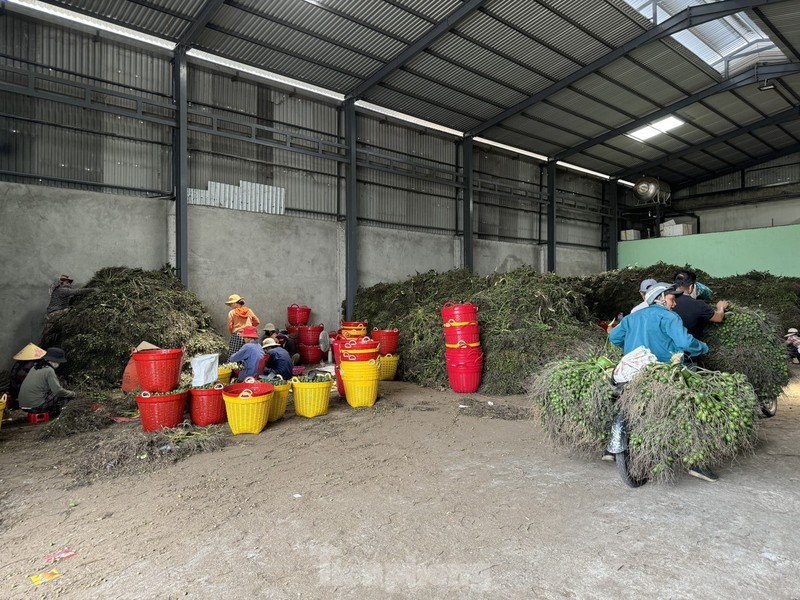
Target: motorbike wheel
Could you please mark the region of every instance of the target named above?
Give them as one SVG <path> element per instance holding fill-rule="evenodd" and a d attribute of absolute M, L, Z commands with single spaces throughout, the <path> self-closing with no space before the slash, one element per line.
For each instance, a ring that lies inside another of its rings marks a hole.
<path fill-rule="evenodd" d="M 761 411 L 763 416 L 767 418 L 775 417 L 777 410 L 777 397 L 769 401 L 762 401 L 760 404 Z"/>
<path fill-rule="evenodd" d="M 637 488 L 647 483 L 648 479 L 635 479 L 631 477 L 628 469 L 629 459 L 629 450 L 626 449 L 625 451 L 615 454 L 615 460 L 618 472 L 623 481 L 628 487 Z"/>

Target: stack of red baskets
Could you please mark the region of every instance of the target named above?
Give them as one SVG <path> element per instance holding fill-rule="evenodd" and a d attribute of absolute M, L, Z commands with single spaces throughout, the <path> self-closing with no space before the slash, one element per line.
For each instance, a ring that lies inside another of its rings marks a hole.
<path fill-rule="evenodd" d="M 317 364 L 322 360 L 323 352 L 319 344 L 320 336 L 324 329 L 323 323 L 316 326 L 298 326 L 298 341 L 297 350 L 300 355 L 300 359 L 303 364 Z"/>
<path fill-rule="evenodd" d="M 136 399 L 140 412 L 144 432 L 153 431 L 162 428 L 172 428 L 182 421 L 185 410 L 188 390 L 178 388 L 184 353 L 183 349 L 154 349 L 135 352 L 133 356 L 141 386 L 143 390 Z"/>
<path fill-rule="evenodd" d="M 311 309 L 305 305 L 301 306 L 293 304 L 287 308 L 287 321 L 286 328 L 289 335 L 296 339 L 299 334 L 299 327 L 307 325 L 310 315 Z"/>
<path fill-rule="evenodd" d="M 444 332 L 446 348 L 445 353 L 449 380 L 452 390 L 459 393 L 473 393 L 480 387 L 483 364 L 483 353 L 480 343 L 480 330 L 477 320 L 477 307 L 471 303 L 457 304 L 447 302 L 441 310 L 442 317 L 444 322 Z"/>

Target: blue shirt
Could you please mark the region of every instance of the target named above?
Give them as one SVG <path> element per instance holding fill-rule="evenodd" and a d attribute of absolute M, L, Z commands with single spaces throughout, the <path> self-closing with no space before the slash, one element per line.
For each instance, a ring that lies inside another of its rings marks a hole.
<path fill-rule="evenodd" d="M 268 362 L 268 366 L 281 376 L 285 381 L 289 381 L 293 376 L 293 365 L 292 358 L 286 350 L 280 347 L 272 347 L 267 350 L 267 354 L 269 354 L 270 358 Z"/>
<path fill-rule="evenodd" d="M 258 366 L 261 359 L 264 355 L 264 351 L 258 342 L 256 341 L 247 343 L 239 350 L 229 357 L 229 362 L 242 362 L 246 366 L 240 372 L 238 380 L 243 381 L 248 377 L 253 377 L 257 380 L 260 374 L 258 371 Z"/>
<path fill-rule="evenodd" d="M 609 335 L 610 342 L 623 349 L 625 355 L 640 346 L 644 346 L 652 352 L 660 362 L 670 362 L 672 354 L 688 352 L 690 356 L 697 356 L 708 352 L 708 345 L 690 335 L 684 326 L 679 315 L 660 305 L 654 304 L 644 309 L 639 310 L 625 317 L 618 326 L 613 329 Z"/>

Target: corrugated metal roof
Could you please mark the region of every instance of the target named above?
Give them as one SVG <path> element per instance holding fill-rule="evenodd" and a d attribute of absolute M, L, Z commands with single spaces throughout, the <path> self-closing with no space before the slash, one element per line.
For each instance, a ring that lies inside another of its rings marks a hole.
<path fill-rule="evenodd" d="M 411 46 L 417 53 L 360 96 L 379 105 L 464 131 L 480 130 L 480 135 L 544 155 L 567 154 L 569 163 L 617 175 L 662 158 L 666 163 L 648 167 L 649 173 L 678 185 L 697 174 L 705 174 L 740 157 L 758 158 L 798 143 L 797 119 L 726 140 L 715 159 L 710 150 L 685 155 L 686 149 L 789 109 L 800 95 L 800 74 L 776 75 L 776 90 L 758 92 L 759 73 L 735 89 L 700 98 L 672 111 L 688 122 L 684 127 L 641 144 L 624 135 L 626 129 L 717 84 L 758 59 L 780 58 L 777 50 L 766 54 L 749 53 L 766 48 L 756 26 L 789 58 L 800 62 L 800 15 L 795 2 L 775 2 L 720 20 L 697 24 L 672 37 L 633 45 L 614 61 L 605 57 L 654 26 L 623 0 L 549 0 L 545 2 L 487 0 L 450 24 L 449 30 L 427 45 L 418 43 L 421 38 L 466 5 L 466 0 L 280 0 L 226 0 L 193 39 L 193 47 L 347 95 Z M 54 5 L 172 40 L 180 39 L 202 13 L 206 0 L 43 0 Z M 110 83 L 157 91 L 169 97 L 171 90 L 163 88 L 168 57 L 145 62 L 119 52 L 102 57 Z M 47 53 L 37 57 L 40 64 L 69 68 L 69 45 L 86 42 L 88 34 L 65 35 L 63 49 L 47 43 Z M 662 21 L 691 4 L 700 9 L 708 4 L 695 0 L 660 0 L 659 17 Z M 742 54 L 723 57 L 747 43 L 757 43 Z M 17 31 L 9 32 L 14 44 L 28 44 Z M 539 101 L 520 105 L 535 94 Z M 508 116 L 492 126 L 494 118 Z"/>

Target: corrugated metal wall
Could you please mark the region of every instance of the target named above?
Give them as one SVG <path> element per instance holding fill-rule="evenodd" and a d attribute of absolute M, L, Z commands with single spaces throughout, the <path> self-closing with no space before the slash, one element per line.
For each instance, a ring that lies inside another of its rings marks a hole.
<path fill-rule="evenodd" d="M 172 71 L 169 56 L 138 51 L 88 34 L 7 14 L 0 17 L 0 81 L 23 85 L 36 73 L 38 88 L 60 93 L 65 100 L 79 100 L 91 85 L 94 100 L 131 111 L 138 97 L 155 103 L 148 112 L 167 120 L 166 124 L 14 93 L 0 92 L 0 127 L 6 133 L 5 152 L 0 152 L 0 177 L 10 180 L 136 193 L 172 194 Z M 311 218 L 336 219 L 344 215 L 341 116 L 338 107 L 207 67 L 190 64 L 188 84 L 190 107 L 189 162 L 191 201 L 226 207 L 291 214 Z M 461 232 L 462 182 L 460 147 L 456 138 L 373 115 L 358 114 L 358 178 L 361 221 L 372 225 L 453 235 Z M 543 195 L 541 165 L 530 159 L 486 148 L 475 149 L 474 229 L 478 237 L 528 243 L 541 241 L 547 209 L 537 200 Z M 600 246 L 599 219 L 587 218 L 573 228 L 571 212 L 561 212 L 559 240 Z M 559 182 L 559 195 L 595 198 L 597 181 L 568 176 Z"/>
<path fill-rule="evenodd" d="M 775 186 L 800 182 L 800 153 L 796 153 L 757 166 L 744 171 L 727 175 L 692 186 L 683 189 L 673 195 L 675 199 L 714 193 L 740 190 L 744 188 Z"/>

